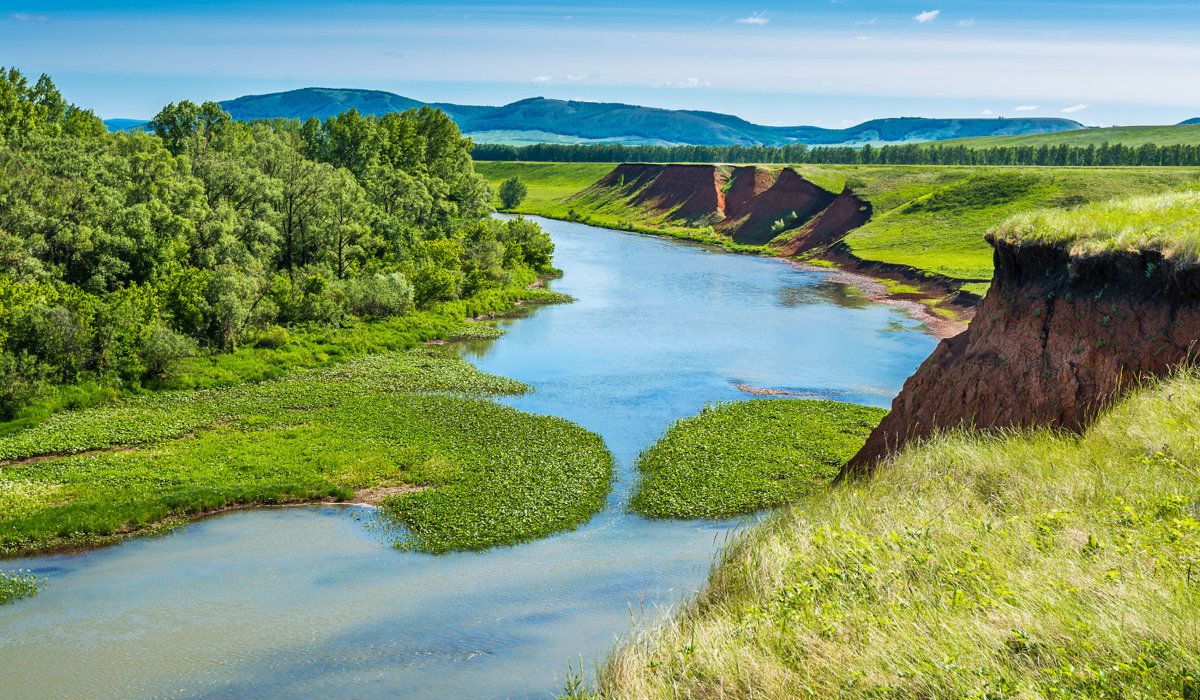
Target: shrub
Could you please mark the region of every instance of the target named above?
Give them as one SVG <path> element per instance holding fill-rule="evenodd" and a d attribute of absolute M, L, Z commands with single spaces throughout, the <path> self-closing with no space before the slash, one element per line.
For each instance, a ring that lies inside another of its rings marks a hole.
<path fill-rule="evenodd" d="M 344 286 L 347 310 L 354 315 L 369 319 L 377 319 L 402 315 L 411 310 L 414 298 L 414 289 L 402 272 L 360 277 L 346 282 Z"/>
<path fill-rule="evenodd" d="M 147 334 L 142 347 L 141 358 L 145 368 L 145 375 L 149 378 L 165 380 L 175 375 L 181 362 L 196 353 L 196 345 L 193 340 L 177 333 L 163 325 L 156 325 Z"/>

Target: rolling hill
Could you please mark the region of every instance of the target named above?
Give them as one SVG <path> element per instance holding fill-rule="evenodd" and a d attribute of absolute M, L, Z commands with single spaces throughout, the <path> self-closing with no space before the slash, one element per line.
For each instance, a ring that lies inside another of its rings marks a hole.
<path fill-rule="evenodd" d="M 941 146 L 961 145 L 971 148 L 983 148 L 1005 146 L 1055 146 L 1062 145 L 1079 146 L 1100 145 L 1105 142 L 1133 146 L 1151 143 L 1161 146 L 1178 145 L 1190 145 L 1200 143 L 1200 120 L 1191 120 L 1182 124 L 1171 126 L 1137 126 L 1098 128 L 1089 128 L 1052 133 L 994 136 L 984 136 L 938 141 Z"/>
<path fill-rule="evenodd" d="M 447 112 L 466 134 L 481 142 L 520 145 L 528 143 L 592 143 L 728 145 L 784 145 L 794 143 L 821 145 L 852 145 L 919 142 L 958 137 L 1049 133 L 1083 128 L 1077 121 L 1053 118 L 1001 119 L 944 119 L 902 118 L 873 120 L 845 129 L 828 129 L 812 126 L 776 127 L 758 125 L 731 115 L 702 111 L 672 110 L 617 103 L 568 101 L 534 97 L 497 107 L 428 103 Z M 354 107 L 362 113 L 379 114 L 418 107 L 426 103 L 378 90 L 306 88 L 285 92 L 241 97 L 220 103 L 236 119 L 329 117 Z"/>

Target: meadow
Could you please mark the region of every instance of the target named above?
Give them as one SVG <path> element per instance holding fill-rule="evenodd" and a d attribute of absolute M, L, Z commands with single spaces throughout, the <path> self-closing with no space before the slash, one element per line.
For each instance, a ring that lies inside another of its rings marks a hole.
<path fill-rule="evenodd" d="M 0 555 L 102 544 L 177 523 L 181 519 L 234 506 L 331 501 L 378 500 L 383 514 L 397 522 L 396 545 L 432 553 L 511 544 L 574 528 L 603 507 L 613 461 L 599 437 L 563 419 L 526 414 L 490 401 L 485 397 L 522 393 L 530 388 L 513 380 L 483 374 L 442 347 L 371 355 L 329 367 L 295 371 L 279 379 L 208 390 L 164 392 L 52 416 L 36 426 L 0 440 Z"/>
<path fill-rule="evenodd" d="M 1195 624 L 1200 587 L 1200 374 L 1185 370 L 1172 379 L 1127 396 L 1080 437 L 1047 430 L 999 435 L 953 433 L 903 451 L 876 479 L 818 491 L 800 499 L 728 549 L 705 590 L 672 619 L 624 644 L 600 671 L 599 694 L 605 697 L 715 698 L 720 697 L 972 697 L 1190 698 L 1200 693 L 1200 627 Z"/>
<path fill-rule="evenodd" d="M 1099 146 L 1104 143 L 1138 146 L 1149 143 L 1161 146 L 1184 145 L 1193 145 L 1200 142 L 1200 124 L 1180 125 L 1128 126 L 1083 129 L 1055 133 L 999 136 L 986 136 L 951 139 L 933 142 L 940 146 L 965 146 L 969 148 L 983 148 L 1013 146 L 1053 146 L 1064 145 L 1085 147 L 1091 145 Z"/>
<path fill-rule="evenodd" d="M 630 510 L 652 518 L 726 518 L 780 506 L 829 483 L 844 462 L 854 455 L 887 411 L 845 403 L 788 399 L 759 399 L 706 406 L 699 415 L 675 421 L 658 441 L 640 455 L 637 466 L 641 477 L 629 504 Z"/>
<path fill-rule="evenodd" d="M 864 261 L 904 265 L 926 275 L 940 275 L 958 281 L 963 289 L 980 294 L 986 292 L 992 273 L 992 252 L 983 235 L 1017 214 L 1042 209 L 1070 210 L 1078 206 L 1120 197 L 1155 194 L 1192 187 L 1200 183 L 1200 168 L 1116 167 L 1069 168 L 1006 166 L 841 165 L 798 165 L 790 167 L 818 186 L 838 194 L 847 188 L 872 205 L 873 219 L 843 239 L 851 254 Z M 572 219 L 603 227 L 665 235 L 723 245 L 746 252 L 770 253 L 770 247 L 738 246 L 702 227 L 688 226 L 686 221 L 645 220 L 641 212 L 618 201 L 578 199 L 566 204 L 567 190 L 580 192 L 612 168 L 603 164 L 569 163 L 491 163 L 479 163 L 479 171 L 495 183 L 514 175 L 529 179 L 531 197 L 515 210 L 560 219 Z M 537 200 L 531 196 L 540 181 L 554 184 L 541 189 Z M 809 261 L 822 262 L 819 251 Z"/>

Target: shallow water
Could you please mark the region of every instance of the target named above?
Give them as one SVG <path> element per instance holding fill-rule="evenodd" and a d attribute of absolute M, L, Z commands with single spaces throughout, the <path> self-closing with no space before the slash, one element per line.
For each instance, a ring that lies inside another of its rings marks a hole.
<path fill-rule="evenodd" d="M 564 416 L 602 435 L 618 460 L 617 477 L 608 508 L 576 532 L 513 548 L 440 556 L 396 551 L 359 521 L 357 508 L 317 507 L 239 511 L 203 520 L 171 534 L 89 553 L 0 562 L 2 569 L 31 569 L 50 578 L 38 597 L 0 608 L 0 697 L 232 697 L 263 696 L 550 697 L 563 685 L 570 659 L 591 668 L 636 619 L 678 602 L 703 583 L 714 554 L 743 523 L 650 521 L 623 513 L 637 456 L 675 419 L 694 414 L 708 402 L 749 399 L 736 383 L 884 407 L 937 341 L 898 309 L 869 303 L 853 289 L 777 261 L 567 223 L 539 220 L 556 241 L 555 262 L 567 275 L 550 286 L 578 297 L 576 304 L 538 308 L 525 318 L 505 321 L 505 338 L 462 346 L 462 353 L 483 369 L 534 384 L 537 392 L 504 401 L 526 411 Z"/>

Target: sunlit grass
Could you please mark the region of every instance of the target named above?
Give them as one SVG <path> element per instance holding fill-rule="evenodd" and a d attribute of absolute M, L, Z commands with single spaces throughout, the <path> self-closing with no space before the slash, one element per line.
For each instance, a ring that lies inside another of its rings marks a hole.
<path fill-rule="evenodd" d="M 1087 205 L 1070 211 L 1056 210 L 1041 210 L 1011 217 L 993 231 L 997 237 L 1010 242 L 1063 244 L 1076 256 L 1116 251 L 1157 250 L 1168 256 L 1192 263 L 1200 259 L 1200 188 L 1181 191 L 1121 199 Z"/>
<path fill-rule="evenodd" d="M 1068 697 L 1123 698 L 1197 697 L 1200 692 L 1200 423 L 1200 377 L 1190 372 L 1126 397 L 1081 437 L 1044 431 L 997 436 L 955 433 L 903 451 L 874 481 L 834 488 L 803 498 L 732 548 L 699 598 L 660 628 L 647 630 L 619 649 L 601 673 L 600 690 L 608 697 L 716 698 L 737 697 L 1006 698 Z"/>

